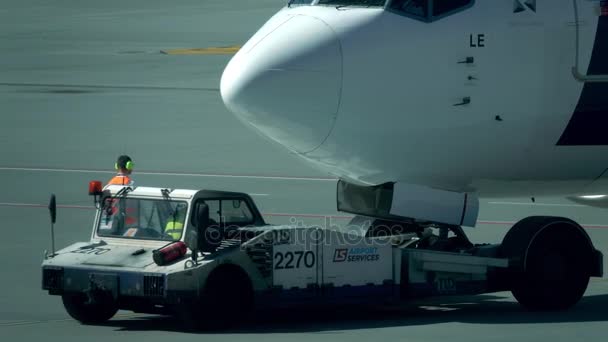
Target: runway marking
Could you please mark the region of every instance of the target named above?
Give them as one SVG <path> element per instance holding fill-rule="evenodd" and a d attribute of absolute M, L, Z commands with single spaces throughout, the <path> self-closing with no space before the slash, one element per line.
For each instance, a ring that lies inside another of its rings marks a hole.
<path fill-rule="evenodd" d="M 169 172 L 157 171 L 141 171 L 137 170 L 135 174 L 147 175 L 166 176 L 189 177 L 201 177 L 224 178 L 264 179 L 269 180 L 286 180 L 309 181 L 338 181 L 334 178 L 312 177 L 300 176 L 302 177 L 286 176 L 276 176 L 236 174 L 204 173 Z M 23 171 L 46 172 L 84 173 L 92 173 L 115 174 L 116 171 L 87 169 L 74 169 L 52 168 L 20 167 L 0 167 L 0 171 Z"/>
<path fill-rule="evenodd" d="M 234 45 L 236 46 L 216 47 L 199 48 L 181 49 L 175 49 L 163 50 L 159 51 L 163 54 L 172 55 L 232 55 L 237 53 L 242 46 Z"/>
<path fill-rule="evenodd" d="M 47 87 L 52 88 L 56 87 L 61 88 L 83 88 L 106 89 L 121 89 L 144 90 L 162 90 L 164 91 L 169 90 L 192 91 L 199 91 L 220 92 L 219 88 L 190 87 L 155 86 L 141 85 L 101 85 L 79 84 L 66 84 L 44 83 L 29 83 L 7 82 L 0 82 L 0 86 L 25 87 Z"/>
<path fill-rule="evenodd" d="M 327 218 L 344 220 L 348 220 L 353 218 L 353 216 L 337 215 L 332 215 L 310 214 L 303 214 L 283 213 L 262 213 L 263 216 L 280 217 L 290 217 L 311 218 Z"/>
<path fill-rule="evenodd" d="M 46 323 L 55 323 L 62 322 L 73 321 L 73 319 L 60 319 L 56 320 L 38 321 L 22 321 L 12 322 L 0 323 L 1 328 L 2 327 L 19 326 L 26 325 L 30 325 Z"/>
<path fill-rule="evenodd" d="M 291 217 L 314 218 L 322 218 L 345 219 L 351 219 L 353 216 L 337 215 L 306 214 L 279 213 L 260 213 L 264 216 L 279 217 Z M 46 208 L 49 206 L 45 204 L 23 203 L 0 202 L 0 207 L 18 207 L 41 208 Z M 56 208 L 68 209 L 91 210 L 97 209 L 93 206 L 71 205 L 64 205 L 58 204 Z M 257 194 L 260 195 L 266 195 L 264 194 Z"/>
<path fill-rule="evenodd" d="M 314 218 L 322 219 L 327 218 L 343 220 L 348 220 L 353 218 L 353 216 L 341 215 L 305 214 L 307 213 L 261 213 L 263 216 L 278 217 Z M 4 202 L 0 202 L 0 207 L 19 207 L 42 208 L 46 208 L 49 206 L 45 204 L 19 203 Z M 511 226 L 515 224 L 515 221 L 497 221 L 481 220 L 476 222 L 478 224 Z M 95 210 L 95 207 L 91 206 L 73 205 L 57 205 L 57 208 L 87 210 Z M 608 229 L 608 225 L 596 224 L 580 224 L 585 228 Z"/>
<path fill-rule="evenodd" d="M 480 220 L 482 221 L 477 221 L 477 224 L 496 225 L 512 225 L 516 223 L 512 221 L 486 221 Z"/>
<path fill-rule="evenodd" d="M 20 326 L 27 325 L 31 325 L 49 323 L 59 323 L 72 321 L 73 322 L 77 322 L 71 318 L 65 319 L 46 320 L 34 321 L 16 321 L 0 323 L 0 327 Z M 116 315 L 112 318 L 115 319 L 136 318 L 142 316 L 139 314 L 132 313 L 134 314 L 122 314 Z"/>
<path fill-rule="evenodd" d="M 489 204 L 500 205 L 508 205 L 529 206 L 543 206 L 562 207 L 588 207 L 588 206 L 577 204 L 556 204 L 548 203 L 518 202 L 507 202 L 495 201 L 493 202 L 488 202 Z"/>
<path fill-rule="evenodd" d="M 49 205 L 41 204 L 19 203 L 0 202 L 0 206 L 7 207 L 22 207 L 43 208 L 47 208 L 48 206 Z M 69 205 L 57 205 L 57 208 L 70 209 L 93 210 L 97 209 L 95 207 L 91 206 Z"/>

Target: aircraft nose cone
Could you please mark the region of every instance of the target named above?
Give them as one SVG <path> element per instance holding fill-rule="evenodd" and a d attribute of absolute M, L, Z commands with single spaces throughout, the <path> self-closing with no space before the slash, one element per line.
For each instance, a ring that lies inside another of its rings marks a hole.
<path fill-rule="evenodd" d="M 303 153 L 309 152 L 321 145 L 330 133 L 338 113 L 342 84 L 342 57 L 340 43 L 336 34 L 326 23 L 321 20 L 310 16 L 296 15 L 285 21 L 269 33 L 265 31 L 258 32 L 229 63 L 223 73 L 221 81 L 221 96 L 226 106 L 242 120 L 253 126 L 265 135 L 296 152 Z"/>

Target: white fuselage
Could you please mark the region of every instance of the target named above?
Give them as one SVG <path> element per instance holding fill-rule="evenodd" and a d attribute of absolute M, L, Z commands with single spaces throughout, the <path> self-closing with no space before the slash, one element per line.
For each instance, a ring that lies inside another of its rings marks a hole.
<path fill-rule="evenodd" d="M 322 169 L 347 180 L 367 184 L 402 182 L 455 191 L 474 191 L 483 196 L 507 195 L 571 194 L 598 189 L 588 186 L 608 169 L 608 146 L 571 141 L 561 145 L 564 133 L 578 106 L 586 84 L 575 79 L 572 72 L 576 57 L 576 20 L 572 0 L 537 0 L 537 10 L 514 13 L 513 1 L 477 0 L 471 8 L 429 23 L 417 20 L 377 7 L 294 6 L 282 9 L 262 27 L 230 62 L 222 76 L 222 96 L 229 109 L 248 124 Z M 586 72 L 593 55 L 599 18 L 599 2 L 578 0 L 579 69 Z"/>

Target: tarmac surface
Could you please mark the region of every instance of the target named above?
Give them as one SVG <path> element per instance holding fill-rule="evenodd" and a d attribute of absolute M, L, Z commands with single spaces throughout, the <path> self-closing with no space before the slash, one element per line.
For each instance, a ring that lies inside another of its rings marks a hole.
<path fill-rule="evenodd" d="M 269 222 L 324 225 L 348 223 L 348 215 L 335 211 L 335 180 L 303 163 L 298 158 L 245 128 L 224 107 L 218 92 L 220 74 L 231 56 L 227 54 L 177 55 L 162 53 L 173 49 L 220 48 L 243 44 L 251 34 L 284 4 L 285 0 L 186 0 L 169 2 L 154 0 L 61 1 L 3 0 L 0 12 L 0 216 L 4 238 L 0 240 L 0 340 L 101 341 L 183 341 L 195 339 L 209 341 L 308 341 L 312 340 L 341 341 L 400 340 L 417 341 L 538 341 L 605 340 L 608 316 L 608 281 L 594 278 L 583 300 L 570 311 L 551 313 L 528 312 L 522 309 L 507 292 L 473 297 L 441 298 L 389 308 L 360 307 L 313 311 L 295 311 L 258 315 L 238 328 L 222 332 L 196 334 L 180 331 L 180 325 L 171 318 L 122 312 L 105 325 L 85 326 L 69 318 L 58 297 L 50 296 L 41 290 L 40 266 L 44 250 L 50 248 L 50 223 L 46 206 L 51 193 L 56 193 L 59 205 L 56 238 L 57 247 L 89 239 L 94 213 L 91 200 L 86 193 L 89 179 L 109 180 L 116 155 L 126 153 L 134 158 L 136 169 L 134 176 L 138 185 L 231 190 L 251 193 Z M 482 200 L 479 226 L 467 230 L 473 242 L 499 243 L 513 222 L 530 215 L 557 215 L 569 217 L 585 225 L 597 248 L 608 256 L 608 218 L 605 211 L 577 205 L 560 198 L 537 198 L 534 204 L 528 198 Z"/>

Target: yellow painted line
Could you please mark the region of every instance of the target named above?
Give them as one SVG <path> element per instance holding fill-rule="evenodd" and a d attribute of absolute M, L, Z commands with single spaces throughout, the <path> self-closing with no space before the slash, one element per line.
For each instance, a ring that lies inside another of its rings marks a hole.
<path fill-rule="evenodd" d="M 161 54 L 174 55 L 225 55 L 236 54 L 242 46 L 234 45 L 236 46 L 218 47 L 197 48 L 187 49 L 181 49 L 161 50 Z"/>

